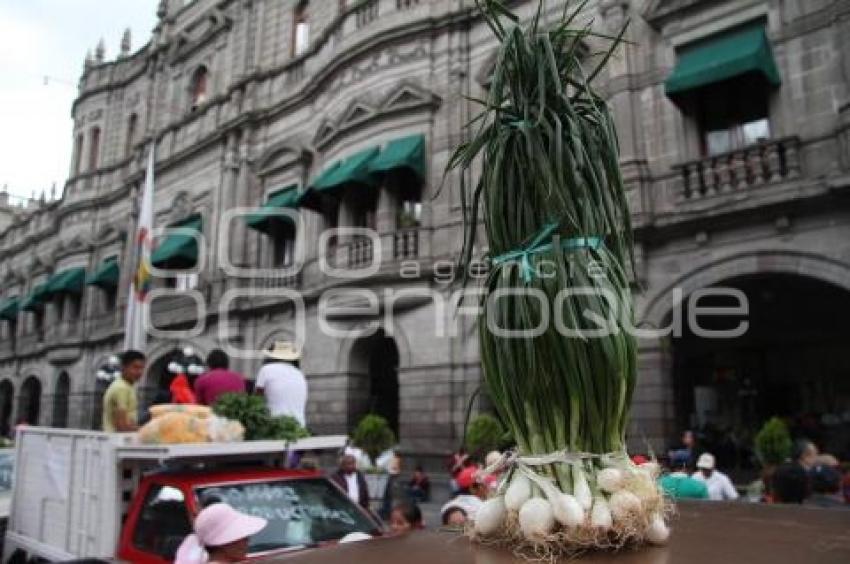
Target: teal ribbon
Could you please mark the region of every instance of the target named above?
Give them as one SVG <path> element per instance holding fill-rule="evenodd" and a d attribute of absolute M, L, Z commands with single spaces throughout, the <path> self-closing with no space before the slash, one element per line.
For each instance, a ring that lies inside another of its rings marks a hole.
<path fill-rule="evenodd" d="M 496 266 L 512 262 L 519 262 L 523 279 L 526 283 L 531 282 L 536 273 L 531 263 L 531 257 L 536 254 L 552 251 L 554 247 L 552 242 L 546 242 L 559 227 L 559 222 L 553 222 L 546 225 L 525 248 L 508 252 L 493 258 L 492 262 Z M 602 237 L 577 237 L 562 240 L 560 246 L 561 250 L 567 251 L 585 248 L 597 249 L 602 243 Z"/>

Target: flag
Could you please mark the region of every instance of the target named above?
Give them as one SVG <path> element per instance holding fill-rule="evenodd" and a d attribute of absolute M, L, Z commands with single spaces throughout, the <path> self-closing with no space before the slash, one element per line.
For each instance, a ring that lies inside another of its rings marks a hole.
<path fill-rule="evenodd" d="M 151 234 L 153 226 L 153 200 L 154 182 L 155 142 L 152 142 L 149 152 L 135 240 L 134 258 L 135 257 L 133 274 L 130 283 L 125 321 L 125 337 L 124 350 L 132 349 L 144 352 L 146 348 L 147 336 L 147 329 L 145 325 L 149 303 L 146 298 L 151 286 L 151 271 L 150 262 L 152 242 Z"/>

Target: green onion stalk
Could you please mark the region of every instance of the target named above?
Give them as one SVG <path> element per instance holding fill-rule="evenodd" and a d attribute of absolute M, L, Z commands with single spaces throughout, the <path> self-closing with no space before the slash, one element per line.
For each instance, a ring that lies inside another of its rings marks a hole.
<path fill-rule="evenodd" d="M 655 484 L 654 468 L 637 468 L 625 453 L 630 404 L 636 384 L 636 340 L 626 329 L 632 326 L 631 267 L 634 263 L 630 215 L 620 167 L 617 135 L 611 111 L 591 85 L 621 44 L 625 29 L 616 37 L 603 36 L 576 24 L 587 2 L 567 7 L 556 23 L 542 25 L 542 3 L 526 27 L 500 0 L 476 0 L 482 16 L 500 42 L 496 67 L 479 115 L 469 123 L 470 140 L 457 147 L 446 169 L 468 170 L 480 158 L 482 171 L 474 187 L 461 186 L 465 231 L 461 263 L 467 273 L 479 224 L 483 220 L 492 268 L 486 281 L 478 327 L 484 378 L 494 404 L 516 439 L 518 451 L 498 493 L 476 517 L 474 536 L 547 546 L 555 556 L 577 548 L 619 546 L 627 542 L 666 541 L 663 500 Z M 586 73 L 580 61 L 584 43 L 591 37 L 611 42 L 594 70 Z"/>

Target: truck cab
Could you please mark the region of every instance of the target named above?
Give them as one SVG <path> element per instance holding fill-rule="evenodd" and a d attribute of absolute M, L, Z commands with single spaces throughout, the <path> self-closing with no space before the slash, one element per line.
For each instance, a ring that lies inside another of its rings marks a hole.
<path fill-rule="evenodd" d="M 217 502 L 226 502 L 241 512 L 268 519 L 268 526 L 251 540 L 249 556 L 254 558 L 287 552 L 293 552 L 335 543 L 349 533 L 358 532 L 380 535 L 380 525 L 332 482 L 317 471 L 303 471 L 266 468 L 234 468 L 207 472 L 189 471 L 158 473 L 144 478 L 132 503 L 122 531 L 117 557 L 123 560 L 144 564 L 164 564 L 173 561 L 178 548 L 192 529 L 192 519 L 204 506 Z"/>

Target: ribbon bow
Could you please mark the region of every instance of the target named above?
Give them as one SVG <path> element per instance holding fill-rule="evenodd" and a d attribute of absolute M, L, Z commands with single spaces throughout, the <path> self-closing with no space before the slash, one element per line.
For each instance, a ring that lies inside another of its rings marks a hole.
<path fill-rule="evenodd" d="M 511 262 L 519 262 L 524 283 L 530 283 L 536 273 L 531 263 L 531 256 L 553 250 L 553 242 L 544 242 L 560 227 L 558 222 L 547 223 L 543 228 L 525 248 L 502 254 L 492 259 L 493 264 L 497 266 Z M 566 251 L 584 248 L 598 249 L 603 240 L 599 237 L 577 237 L 561 240 L 560 249 Z"/>

